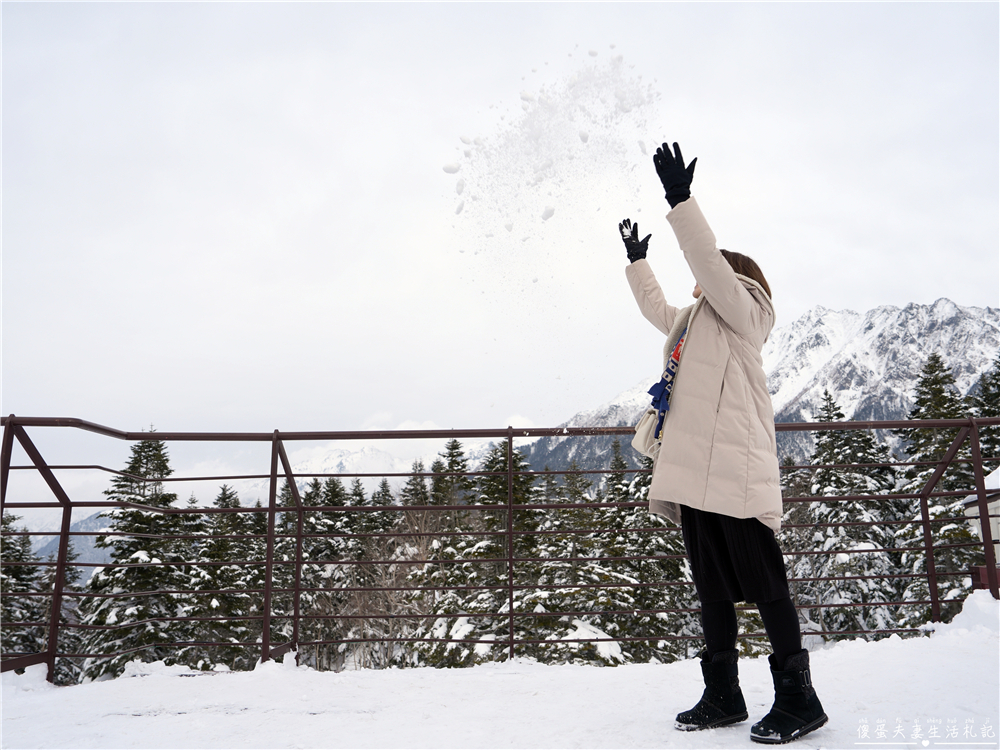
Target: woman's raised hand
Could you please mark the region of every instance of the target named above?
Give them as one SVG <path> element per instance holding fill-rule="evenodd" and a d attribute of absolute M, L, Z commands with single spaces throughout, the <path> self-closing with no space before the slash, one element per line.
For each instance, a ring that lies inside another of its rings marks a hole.
<path fill-rule="evenodd" d="M 645 259 L 649 241 L 651 234 L 640 240 L 638 234 L 638 223 L 633 224 L 628 217 L 619 224 L 619 228 L 630 262 L 634 262 L 639 259 Z"/>
<path fill-rule="evenodd" d="M 672 208 L 690 197 L 690 189 L 697 160 L 696 157 L 686 168 L 678 142 L 673 144 L 674 153 L 672 155 L 668 143 L 664 143 L 657 149 L 653 159 L 655 168 L 664 188 L 666 198 Z"/>

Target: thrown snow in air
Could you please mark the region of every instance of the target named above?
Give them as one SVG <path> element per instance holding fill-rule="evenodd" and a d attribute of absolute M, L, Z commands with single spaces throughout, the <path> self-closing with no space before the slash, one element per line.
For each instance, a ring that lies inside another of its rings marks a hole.
<path fill-rule="evenodd" d="M 578 263 L 581 243 L 585 252 L 603 253 L 617 237 L 617 220 L 606 225 L 598 214 L 603 203 L 623 207 L 622 211 L 637 212 L 640 188 L 655 177 L 644 151 L 643 139 L 658 137 L 660 94 L 619 55 L 598 61 L 591 54 L 572 75 L 520 91 L 517 102 L 499 115 L 493 130 L 476 137 L 460 136 L 456 162 L 445 167 L 447 173 L 462 172 L 462 191 L 478 196 L 476 203 L 466 202 L 453 230 L 461 236 L 457 246 L 479 250 L 462 258 L 470 275 L 491 279 L 483 293 L 507 301 L 520 294 L 534 294 L 533 305 L 541 301 L 546 283 L 531 284 L 535 278 L 552 279 L 552 270 Z M 516 238 L 510 236 L 514 223 L 520 230 Z"/>
<path fill-rule="evenodd" d="M 57 689 L 44 681 L 45 666 L 31 667 L 21 676 L 8 672 L 2 675 L 3 747 L 66 748 L 290 748 L 294 747 L 419 748 L 746 748 L 750 724 L 766 712 L 774 696 L 766 658 L 741 660 L 740 678 L 751 719 L 720 729 L 682 734 L 672 728 L 674 714 L 695 704 L 703 688 L 698 660 L 611 667 L 547 666 L 523 659 L 463 669 L 399 669 L 323 672 L 296 666 L 288 655 L 281 663 L 270 661 L 249 672 L 194 673 L 182 667 L 135 663 L 119 679 Z M 845 641 L 811 653 L 813 681 L 830 720 L 827 725 L 789 746 L 799 749 L 888 746 L 897 727 L 909 746 L 942 747 L 955 730 L 959 746 L 998 747 L 1000 606 L 985 590 L 974 591 L 953 623 L 935 626 L 931 637 L 902 640 L 897 635 L 877 642 Z M 876 734 L 880 723 L 888 736 L 880 740 Z"/>

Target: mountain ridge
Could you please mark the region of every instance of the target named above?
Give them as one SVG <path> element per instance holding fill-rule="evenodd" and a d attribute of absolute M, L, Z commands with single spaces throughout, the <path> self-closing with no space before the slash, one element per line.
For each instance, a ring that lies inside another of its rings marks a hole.
<path fill-rule="evenodd" d="M 773 330 L 761 353 L 777 422 L 810 422 L 819 410 L 824 390 L 829 390 L 849 419 L 872 420 L 905 419 L 913 405 L 913 391 L 928 356 L 937 350 L 955 374 L 957 387 L 964 396 L 974 388 L 980 375 L 991 366 L 1000 348 L 1000 308 L 961 306 L 943 296 L 928 306 L 912 302 L 903 307 L 883 305 L 862 313 L 816 306 L 791 323 Z M 566 438 L 542 438 L 525 450 L 533 467 L 563 470 L 574 460 L 581 465 L 602 465 L 610 455 L 612 438 L 593 437 L 567 442 Z M 655 372 L 648 379 L 624 391 L 600 407 L 580 412 L 559 426 L 621 426 L 635 424 L 650 401 L 644 391 L 656 381 Z M 778 433 L 778 454 L 802 461 L 812 453 L 812 437 L 806 434 Z M 630 448 L 622 451 L 634 467 L 638 458 Z"/>

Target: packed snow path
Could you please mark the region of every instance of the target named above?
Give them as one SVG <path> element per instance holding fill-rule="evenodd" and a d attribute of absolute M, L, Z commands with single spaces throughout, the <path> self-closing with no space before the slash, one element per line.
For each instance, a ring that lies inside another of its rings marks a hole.
<path fill-rule="evenodd" d="M 749 725 L 767 711 L 773 697 L 766 659 L 743 660 L 740 677 L 752 719 L 737 726 L 687 734 L 672 729 L 673 715 L 695 703 L 701 692 L 701 672 L 695 660 L 665 665 L 630 665 L 613 668 L 541 665 L 523 661 L 470 668 L 326 672 L 297 667 L 289 657 L 286 663 L 269 662 L 248 673 L 195 674 L 181 667 L 133 663 L 126 676 L 110 681 L 57 689 L 44 681 L 44 666 L 3 675 L 2 744 L 4 748 L 379 748 L 632 748 L 750 748 Z M 1000 731 L 1000 605 L 981 590 L 971 596 L 953 623 L 939 627 L 930 638 L 843 642 L 812 653 L 814 681 L 831 722 L 790 748 L 997 747 Z"/>

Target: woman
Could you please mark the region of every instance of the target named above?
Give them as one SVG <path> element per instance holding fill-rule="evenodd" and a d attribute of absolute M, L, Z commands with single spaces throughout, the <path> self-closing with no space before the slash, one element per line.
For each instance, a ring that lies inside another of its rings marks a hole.
<path fill-rule="evenodd" d="M 769 285 L 755 262 L 746 256 L 717 249 L 714 236 L 690 192 L 696 160 L 686 167 L 676 142 L 673 155 L 665 142 L 653 158 L 671 208 L 667 216 L 695 280 L 695 304 L 681 310 L 668 304 L 645 257 L 651 234 L 640 240 L 637 226 L 626 219 L 619 226 L 630 262 L 625 273 L 642 314 L 668 338 L 664 354 L 664 379 L 651 390 L 663 420 L 649 493 L 650 511 L 680 523 L 699 601 L 706 646 L 700 657 L 706 690 L 696 706 L 677 715 L 676 728 L 687 732 L 745 721 L 749 717 L 738 682 L 736 601 L 756 604 L 774 652 L 769 657 L 776 695 L 771 711 L 751 728 L 751 740 L 769 744 L 786 743 L 820 727 L 828 721 L 811 683 L 808 652 L 802 648 L 797 615 L 789 594 L 782 554 L 773 534 L 780 528 L 782 505 L 772 408 L 760 353 L 775 320 Z"/>

